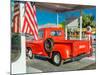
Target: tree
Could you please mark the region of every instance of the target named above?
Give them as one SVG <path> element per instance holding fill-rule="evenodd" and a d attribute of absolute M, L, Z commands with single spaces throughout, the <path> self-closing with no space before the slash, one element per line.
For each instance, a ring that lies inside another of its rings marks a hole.
<path fill-rule="evenodd" d="M 88 26 L 92 26 L 90 27 L 95 28 L 96 27 L 95 20 L 93 19 L 95 19 L 93 15 L 89 14 L 88 15 L 84 14 L 82 17 L 82 28 L 86 28 Z M 66 20 L 61 23 L 60 23 L 64 29 L 67 22 L 67 20 Z M 80 26 L 80 22 L 79 20 L 79 24 Z M 71 16 L 71 18 L 72 18 L 72 17 Z M 79 26 L 78 25 L 78 27 L 79 27 Z"/>
<path fill-rule="evenodd" d="M 92 26 L 90 27 L 95 28 L 96 24 L 95 26 L 94 16 L 92 15 L 83 15 L 82 18 L 83 23 L 82 21 L 82 27 L 85 28 L 88 26 Z"/>
<path fill-rule="evenodd" d="M 62 28 L 65 28 L 65 24 L 66 24 L 64 20 L 62 23 L 60 23 L 62 26 Z"/>

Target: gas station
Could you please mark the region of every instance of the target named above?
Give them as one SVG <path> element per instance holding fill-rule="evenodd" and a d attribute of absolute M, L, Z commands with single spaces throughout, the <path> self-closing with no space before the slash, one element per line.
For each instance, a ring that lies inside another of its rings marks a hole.
<path fill-rule="evenodd" d="M 37 9 L 48 10 L 52 12 L 55 12 L 56 13 L 56 17 L 57 27 L 59 23 L 59 13 L 67 12 L 72 11 L 79 11 L 80 13 L 80 20 L 79 18 L 80 21 L 79 22 L 80 26 L 79 24 L 80 32 L 80 40 L 82 40 L 82 14 L 83 16 L 82 11 L 84 9 L 90 9 L 96 7 L 93 5 L 85 5 L 73 4 L 69 4 L 55 3 L 40 2 L 35 2 L 35 5 Z M 19 57 L 16 61 L 11 63 L 12 73 L 12 74 L 21 73 L 27 73 L 27 69 L 26 62 L 27 61 L 26 58 L 25 43 L 25 36 L 23 35 L 21 35 L 21 51 L 19 52 L 21 52 Z M 20 3 L 20 17 L 21 21 L 20 25 L 22 28 L 23 22 L 23 17 L 24 9 L 24 5 L 25 1 L 20 1 L 16 0 Z M 64 33 L 67 34 L 67 31 Z M 90 35 L 89 33 L 88 33 L 90 37 L 91 32 Z M 33 73 L 35 73 L 34 70 Z M 65 36 L 67 37 L 67 35 Z M 67 38 L 65 39 L 67 40 Z"/>

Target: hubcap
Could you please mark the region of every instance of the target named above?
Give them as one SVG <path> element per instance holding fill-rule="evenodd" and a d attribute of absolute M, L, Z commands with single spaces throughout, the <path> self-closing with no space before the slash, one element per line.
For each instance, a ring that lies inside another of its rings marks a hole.
<path fill-rule="evenodd" d="M 33 51 L 29 50 L 28 55 L 30 57 L 32 57 L 32 52 Z"/>
<path fill-rule="evenodd" d="M 58 64 L 59 64 L 60 60 L 60 57 L 57 55 L 55 55 L 54 58 L 54 62 Z"/>
<path fill-rule="evenodd" d="M 28 53 L 28 49 L 26 49 L 26 53 Z"/>

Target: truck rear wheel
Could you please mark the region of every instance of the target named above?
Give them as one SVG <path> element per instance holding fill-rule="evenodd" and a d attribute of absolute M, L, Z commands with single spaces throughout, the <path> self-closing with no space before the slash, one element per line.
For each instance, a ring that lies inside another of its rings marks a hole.
<path fill-rule="evenodd" d="M 52 54 L 52 61 L 54 65 L 59 66 L 61 65 L 61 59 L 62 61 L 60 53 L 56 52 Z"/>
<path fill-rule="evenodd" d="M 27 55 L 26 53 L 27 57 L 29 57 L 31 60 L 33 58 L 33 54 L 31 48 L 27 48 Z"/>
<path fill-rule="evenodd" d="M 46 52 L 51 52 L 53 48 L 54 43 L 52 39 L 50 38 L 49 38 L 45 40 L 44 44 L 44 48 Z"/>

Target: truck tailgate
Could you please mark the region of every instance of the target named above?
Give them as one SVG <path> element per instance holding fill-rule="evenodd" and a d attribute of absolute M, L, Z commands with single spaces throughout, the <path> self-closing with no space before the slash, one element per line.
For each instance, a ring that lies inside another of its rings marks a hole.
<path fill-rule="evenodd" d="M 72 55 L 75 56 L 85 53 L 85 54 L 89 52 L 89 41 L 84 41 L 86 40 L 82 41 L 77 41 L 73 42 L 73 46 Z"/>

